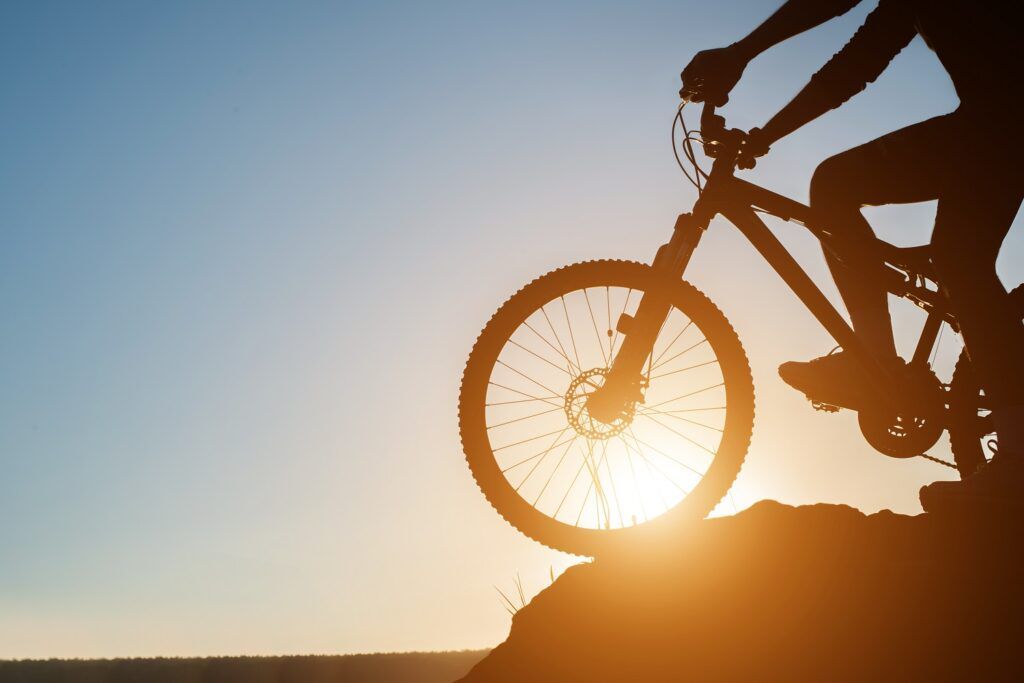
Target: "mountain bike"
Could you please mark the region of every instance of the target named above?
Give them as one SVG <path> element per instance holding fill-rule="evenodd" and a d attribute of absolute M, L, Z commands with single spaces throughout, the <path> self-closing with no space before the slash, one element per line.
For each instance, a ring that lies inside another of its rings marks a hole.
<path fill-rule="evenodd" d="M 745 133 L 728 127 L 711 105 L 704 105 L 699 132 L 687 129 L 681 104 L 672 128 L 677 162 L 699 191 L 692 210 L 677 217 L 671 238 L 659 248 L 651 264 L 604 259 L 568 265 L 535 279 L 506 301 L 483 328 L 467 360 L 459 396 L 460 433 L 468 465 L 479 487 L 497 512 L 524 534 L 552 548 L 590 557 L 681 523 L 702 519 L 724 498 L 740 470 L 752 437 L 755 407 L 753 380 L 743 345 L 724 314 L 683 275 L 712 219 L 719 215 L 735 225 L 844 351 L 857 360 L 878 397 L 857 413 L 861 432 L 872 448 L 895 459 L 922 456 L 955 468 L 964 477 L 986 461 L 982 443 L 994 430 L 985 397 L 974 376 L 968 355 L 962 352 L 949 385 L 941 383 L 931 368 L 930 356 L 943 325 L 959 331 L 932 266 L 927 246 L 901 248 L 880 240 L 876 243 L 886 262 L 883 276 L 887 290 L 914 303 L 928 313 L 913 355 L 898 375 L 869 349 L 759 216 L 765 214 L 802 225 L 827 246 L 831 235 L 805 205 L 735 177 Z M 948 430 L 955 463 L 925 454 Z M 681 147 L 695 174 L 691 177 L 679 156 L 675 133 L 677 121 L 684 131 Z M 710 173 L 701 169 L 692 146 L 697 142 L 713 162 Z M 1024 289 L 1012 291 L 1014 303 L 1024 314 Z M 816 404 L 819 409 L 834 411 L 850 407 Z"/>

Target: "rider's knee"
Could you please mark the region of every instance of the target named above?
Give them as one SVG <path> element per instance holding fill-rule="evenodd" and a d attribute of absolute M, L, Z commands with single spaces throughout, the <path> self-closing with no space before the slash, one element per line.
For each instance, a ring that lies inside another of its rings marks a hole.
<path fill-rule="evenodd" d="M 824 210 L 851 208 L 857 209 L 857 205 L 849 195 L 849 184 L 844 155 L 840 154 L 829 158 L 819 164 L 812 176 L 809 194 L 810 204 L 812 208 Z"/>
<path fill-rule="evenodd" d="M 870 227 L 860 214 L 861 203 L 850 180 L 851 176 L 850 169 L 855 160 L 851 158 L 848 152 L 828 158 L 818 166 L 812 177 L 810 189 L 810 206 L 820 221 L 827 226 L 832 234 L 831 241 L 834 248 L 845 249 L 847 245 L 852 246 L 874 240 L 874 234 Z"/>

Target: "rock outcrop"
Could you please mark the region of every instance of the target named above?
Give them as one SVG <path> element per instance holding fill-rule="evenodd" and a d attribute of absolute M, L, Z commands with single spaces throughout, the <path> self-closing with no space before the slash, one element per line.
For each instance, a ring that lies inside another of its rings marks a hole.
<path fill-rule="evenodd" d="M 886 511 L 869 516 L 845 506 L 821 505 L 794 508 L 767 500 L 733 517 L 707 520 L 681 533 L 672 548 L 639 548 L 572 568 L 515 615 L 508 639 L 477 664 L 462 681 L 590 681 L 848 681 L 1024 680 L 1024 518 L 1003 514 L 901 516 Z"/>

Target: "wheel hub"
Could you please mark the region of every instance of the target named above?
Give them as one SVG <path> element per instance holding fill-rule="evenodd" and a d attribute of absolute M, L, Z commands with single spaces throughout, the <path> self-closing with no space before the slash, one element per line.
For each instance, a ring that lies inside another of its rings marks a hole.
<path fill-rule="evenodd" d="M 602 440 L 608 439 L 620 433 L 632 423 L 640 396 L 624 398 L 608 394 L 605 384 L 609 373 L 609 368 L 593 368 L 583 372 L 574 378 L 567 389 L 564 399 L 564 408 L 568 421 L 579 434 L 591 439 Z M 597 416 L 594 413 L 592 402 L 600 406 Z"/>

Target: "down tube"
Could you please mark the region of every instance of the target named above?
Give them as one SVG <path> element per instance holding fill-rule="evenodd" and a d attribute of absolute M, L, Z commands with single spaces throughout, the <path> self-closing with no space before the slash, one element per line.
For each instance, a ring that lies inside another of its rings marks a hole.
<path fill-rule="evenodd" d="M 868 353 L 852 329 L 813 281 L 760 218 L 749 208 L 730 208 L 721 210 L 721 214 L 739 229 L 780 276 L 808 309 L 843 349 L 862 359 L 866 366 L 876 371 L 883 377 L 888 376 L 872 354 Z"/>

